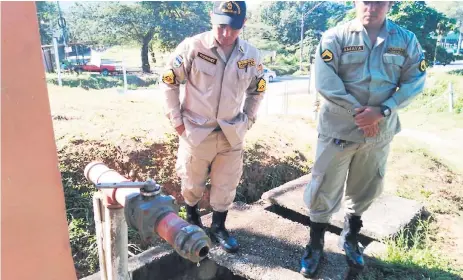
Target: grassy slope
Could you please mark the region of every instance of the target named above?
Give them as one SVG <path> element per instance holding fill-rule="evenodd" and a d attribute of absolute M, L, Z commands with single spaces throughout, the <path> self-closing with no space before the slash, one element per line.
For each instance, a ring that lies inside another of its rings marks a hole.
<path fill-rule="evenodd" d="M 145 91 L 128 95 L 118 94 L 116 90 L 84 90 L 69 88 L 59 88 L 50 84 L 49 92 L 58 151 L 65 190 L 70 233 L 76 266 L 81 276 L 95 271 L 97 265 L 91 204 L 91 195 L 94 190 L 83 177 L 83 167 L 94 158 L 102 160 L 125 175 L 140 180 L 153 177 L 163 184 L 166 190 L 181 200 L 178 180 L 173 172 L 177 139 L 162 112 L 162 98 L 155 92 Z M 386 191 L 423 202 L 431 215 L 431 219 L 416 232 L 404 234 L 402 239 L 390 242 L 389 252 L 377 266 L 369 272 L 368 279 L 437 279 L 436 274 L 445 279 L 456 279 L 454 268 L 463 266 L 463 249 L 462 191 L 463 185 L 461 161 L 450 161 L 444 152 L 448 147 L 459 144 L 459 132 L 463 125 L 461 115 L 449 115 L 445 113 L 437 113 L 436 107 L 424 107 L 429 97 L 416 100 L 412 107 L 402 115 L 403 127 L 415 135 L 414 131 L 433 133 L 447 144 L 441 145 L 436 141 L 429 147 L 429 139 L 418 139 L 404 135 L 398 136 L 393 143 L 387 173 Z M 308 172 L 313 159 L 313 150 L 316 139 L 313 122 L 306 118 L 291 116 L 261 117 L 247 136 L 245 156 L 245 169 L 242 182 L 237 193 L 237 199 L 250 202 L 259 198 L 261 193 Z M 463 157 L 463 151 L 459 149 L 451 153 L 457 158 Z M 432 83 L 426 91 L 434 91 L 437 96 L 439 92 Z M 456 81 L 455 89 L 461 94 L 461 81 Z M 208 208 L 207 193 L 201 205 Z M 130 233 L 133 243 L 138 242 L 136 234 Z M 443 74 L 438 79 L 449 78 Z M 446 162 L 455 162 L 452 167 Z M 405 238 L 408 234 L 412 234 L 412 238 Z"/>

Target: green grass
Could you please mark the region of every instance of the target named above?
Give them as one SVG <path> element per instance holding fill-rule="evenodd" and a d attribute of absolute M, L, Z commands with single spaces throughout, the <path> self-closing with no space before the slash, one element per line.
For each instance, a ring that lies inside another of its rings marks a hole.
<path fill-rule="evenodd" d="M 447 73 L 436 73 L 430 72 L 428 75 L 426 86 L 422 94 L 419 95 L 408 107 L 403 110 L 405 112 L 416 112 L 439 113 L 448 111 L 449 101 L 448 95 L 449 83 L 452 83 L 454 95 L 454 113 L 459 114 L 463 113 L 463 70 L 457 70 Z"/>
<path fill-rule="evenodd" d="M 62 74 L 62 82 L 63 86 L 75 88 L 82 88 L 86 90 L 95 89 L 99 90 L 109 88 L 123 88 L 124 86 L 123 75 L 105 76 L 98 73 L 83 73 L 79 75 L 72 73 Z M 157 87 L 158 83 L 158 79 L 157 75 L 145 76 L 140 76 L 129 74 L 127 77 L 127 81 L 128 89 L 147 88 Z M 57 74 L 51 73 L 46 73 L 46 79 L 48 84 L 58 85 L 58 79 Z"/>
<path fill-rule="evenodd" d="M 359 280 L 394 279 L 438 279 L 447 280 L 460 279 L 463 274 L 463 270 L 453 267 L 447 256 L 435 243 L 435 229 L 432 228 L 432 223 L 428 220 L 418 222 L 416 228 L 410 229 L 402 230 L 395 239 L 390 239 L 385 241 L 387 248 L 385 254 L 371 264 L 366 273 L 359 278 Z"/>

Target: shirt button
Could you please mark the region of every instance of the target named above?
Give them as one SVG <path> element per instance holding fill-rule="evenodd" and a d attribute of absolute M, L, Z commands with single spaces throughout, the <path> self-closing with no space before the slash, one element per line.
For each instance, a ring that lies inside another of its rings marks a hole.
<path fill-rule="evenodd" d="M 349 114 L 353 112 L 349 109 L 347 112 L 348 112 Z"/>

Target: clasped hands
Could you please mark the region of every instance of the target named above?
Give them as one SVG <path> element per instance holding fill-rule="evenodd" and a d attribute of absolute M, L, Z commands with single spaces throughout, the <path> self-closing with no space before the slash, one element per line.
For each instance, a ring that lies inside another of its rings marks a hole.
<path fill-rule="evenodd" d="M 379 130 L 379 122 L 383 117 L 380 107 L 365 106 L 355 109 L 355 122 L 358 127 L 363 131 L 365 137 L 374 137 L 378 134 Z"/>

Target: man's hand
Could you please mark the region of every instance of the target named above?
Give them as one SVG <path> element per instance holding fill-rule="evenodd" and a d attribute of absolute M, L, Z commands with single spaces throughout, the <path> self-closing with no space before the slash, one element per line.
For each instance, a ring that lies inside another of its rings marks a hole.
<path fill-rule="evenodd" d="M 176 127 L 175 130 L 177 131 L 178 135 L 179 135 L 181 136 L 185 130 L 185 128 L 184 124 L 181 125 Z"/>
<path fill-rule="evenodd" d="M 374 137 L 378 134 L 379 130 L 379 126 L 377 122 L 376 124 L 374 124 L 360 128 L 359 129 L 363 130 L 365 138 L 366 137 Z"/>
<path fill-rule="evenodd" d="M 366 107 L 356 108 L 355 122 L 358 127 L 362 129 L 367 126 L 374 125 L 372 124 L 377 124 L 383 117 L 383 116 L 379 107 L 375 107 L 367 106 Z"/>

